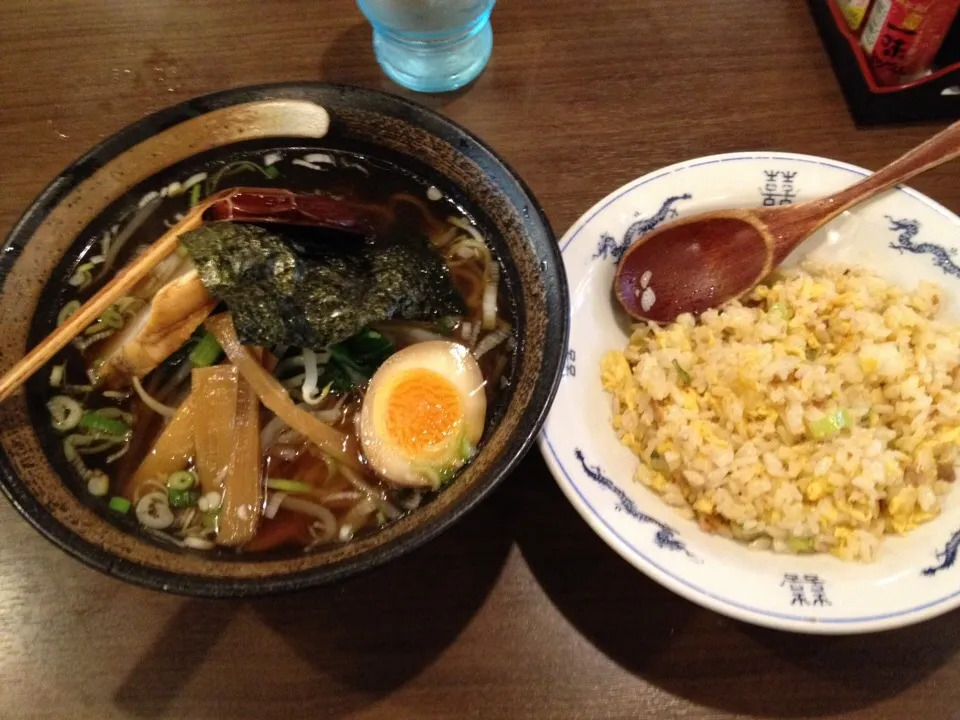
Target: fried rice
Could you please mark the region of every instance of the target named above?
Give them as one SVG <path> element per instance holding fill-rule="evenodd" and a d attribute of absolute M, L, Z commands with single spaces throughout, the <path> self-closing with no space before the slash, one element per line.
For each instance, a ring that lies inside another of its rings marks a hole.
<path fill-rule="evenodd" d="M 626 350 L 606 353 L 601 365 L 603 386 L 612 394 L 612 426 L 623 443 L 639 457 L 637 479 L 685 517 L 697 520 L 702 529 L 748 543 L 750 547 L 788 553 L 831 553 L 843 559 L 869 561 L 875 557 L 883 534 L 903 534 L 937 516 L 954 479 L 960 421 L 960 328 L 935 319 L 942 297 L 937 286 L 924 282 L 912 291 L 904 290 L 863 269 L 808 265 L 778 273 L 743 299 L 695 318 L 686 314 L 669 326 L 636 325 Z"/>

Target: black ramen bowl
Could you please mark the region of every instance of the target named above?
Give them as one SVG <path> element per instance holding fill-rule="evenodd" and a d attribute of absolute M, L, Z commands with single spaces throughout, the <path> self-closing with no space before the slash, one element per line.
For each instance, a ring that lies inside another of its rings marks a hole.
<path fill-rule="evenodd" d="M 476 505 L 516 466 L 537 435 L 559 382 L 568 331 L 568 296 L 561 257 L 548 221 L 530 190 L 486 145 L 451 121 L 403 99 L 366 89 L 318 84 L 283 84 L 232 90 L 195 99 L 157 113 L 119 132 L 70 166 L 45 189 L 11 231 L 0 258 L 0 367 L 5 373 L 50 331 L 63 300 L 65 278 L 100 232 L 156 190 L 203 167 L 255 151 L 348 152 L 393 165 L 440 189 L 477 222 L 501 264 L 518 343 L 506 372 L 506 388 L 490 410 L 488 428 L 475 459 L 430 502 L 377 531 L 308 552 L 292 549 L 260 554 L 239 554 L 231 551 L 197 552 L 164 544 L 139 531 L 132 519 L 109 514 L 103 499 L 90 496 L 64 459 L 44 406 L 46 378 L 37 377 L 0 405 L 0 484 L 12 504 L 43 535 L 81 561 L 112 576 L 156 589 L 197 596 L 228 597 L 282 592 L 327 583 L 388 561 L 431 539 Z M 317 139 L 316 104 L 330 113 L 329 133 Z"/>

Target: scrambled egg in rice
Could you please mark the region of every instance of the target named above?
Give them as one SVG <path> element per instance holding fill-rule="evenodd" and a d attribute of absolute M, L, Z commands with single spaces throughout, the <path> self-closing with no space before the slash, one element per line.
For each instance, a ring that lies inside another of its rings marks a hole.
<path fill-rule="evenodd" d="M 686 314 L 670 326 L 636 325 L 626 350 L 607 353 L 602 362 L 602 384 L 613 396 L 613 426 L 622 442 L 640 458 L 637 478 L 687 518 L 695 518 L 703 529 L 749 543 L 753 547 L 791 553 L 827 552 L 849 560 L 872 560 L 884 533 L 904 533 L 937 516 L 954 477 L 960 426 L 960 329 L 934 319 L 941 300 L 938 287 L 924 282 L 913 292 L 905 291 L 862 269 L 807 265 L 778 274 L 743 298 L 696 318 Z"/>

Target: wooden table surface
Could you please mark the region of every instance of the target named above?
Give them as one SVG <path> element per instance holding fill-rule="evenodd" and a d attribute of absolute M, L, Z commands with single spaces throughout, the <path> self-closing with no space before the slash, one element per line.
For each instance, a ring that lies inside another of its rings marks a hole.
<path fill-rule="evenodd" d="M 960 718 L 960 624 L 955 613 L 913 628 L 865 637 L 809 638 L 753 628 L 701 609 L 659 587 L 610 552 L 564 500 L 535 450 L 492 498 L 438 540 L 390 566 L 334 587 L 292 596 L 245 602 L 196 601 L 130 587 L 85 568 L 42 539 L 4 503 L 0 503 L 0 718 L 535 718 L 713 718 L 746 717 Z M 661 166 L 702 154 L 751 149 L 793 150 L 877 168 L 923 138 L 933 127 L 858 129 L 853 126 L 804 2 L 727 0 L 503 0 L 494 12 L 495 48 L 490 66 L 471 88 L 453 95 L 416 98 L 455 119 L 494 146 L 534 189 L 559 234 L 608 190 Z M 120 128 L 171 103 L 218 89 L 280 80 L 327 80 L 397 91 L 373 62 L 369 27 L 349 0 L 6 0 L 0 4 L 0 231 L 6 232 L 32 198 L 71 160 Z M 918 179 L 916 187 L 960 212 L 960 163 Z"/>

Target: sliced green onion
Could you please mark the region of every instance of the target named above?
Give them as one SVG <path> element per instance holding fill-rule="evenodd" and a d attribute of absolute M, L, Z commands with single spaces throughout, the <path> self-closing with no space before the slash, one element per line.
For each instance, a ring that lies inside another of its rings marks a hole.
<path fill-rule="evenodd" d="M 145 527 L 152 530 L 162 530 L 171 526 L 175 522 L 175 517 L 169 505 L 167 494 L 158 491 L 149 493 L 140 498 L 135 510 L 138 521 Z"/>
<path fill-rule="evenodd" d="M 190 190 L 189 201 L 189 206 L 192 208 L 198 204 L 201 198 L 201 184 L 198 182 L 192 186 Z"/>
<path fill-rule="evenodd" d="M 172 488 L 168 488 L 168 499 L 170 507 L 179 509 L 195 506 L 200 498 L 200 492 L 192 490 L 179 490 Z"/>
<path fill-rule="evenodd" d="M 655 472 L 662 474 L 670 474 L 670 467 L 666 461 L 657 451 L 653 451 L 650 457 L 649 468 Z"/>
<path fill-rule="evenodd" d="M 769 306 L 768 311 L 771 315 L 787 320 L 791 319 L 793 317 L 794 313 L 792 309 L 788 304 L 780 302 L 775 302 Z"/>
<path fill-rule="evenodd" d="M 691 383 L 692 379 L 689 373 L 685 370 L 682 367 L 677 360 L 673 360 L 673 365 L 677 371 L 680 383 L 685 386 Z"/>
<path fill-rule="evenodd" d="M 167 480 L 167 487 L 172 490 L 183 491 L 192 489 L 197 483 L 197 477 L 193 472 L 185 470 L 172 473 Z"/>
<path fill-rule="evenodd" d="M 125 498 L 119 496 L 115 496 L 110 499 L 108 506 L 111 510 L 121 514 L 125 514 L 128 513 L 132 506 L 130 501 Z"/>
<path fill-rule="evenodd" d="M 206 530 L 214 530 L 217 528 L 218 510 L 206 511 L 201 513 L 201 526 Z"/>
<path fill-rule="evenodd" d="M 73 344 L 80 352 L 84 352 L 90 347 L 103 340 L 115 334 L 116 330 L 111 328 L 103 329 L 95 323 L 92 327 L 96 328 L 95 334 L 89 335 L 82 338 L 78 338 L 74 339 Z"/>
<path fill-rule="evenodd" d="M 114 329 L 121 329 L 124 325 L 123 317 L 120 310 L 116 305 L 112 305 L 98 318 L 98 322 Z"/>
<path fill-rule="evenodd" d="M 476 449 L 467 439 L 465 435 L 461 440 L 460 453 L 460 457 L 465 461 L 469 461 L 473 457 L 476 452 Z"/>
<path fill-rule="evenodd" d="M 455 476 L 459 467 L 444 467 L 437 473 L 439 480 L 441 486 L 451 481 Z"/>
<path fill-rule="evenodd" d="M 59 388 L 63 383 L 65 372 L 65 364 L 54 366 L 51 370 L 49 385 L 52 387 Z"/>
<path fill-rule="evenodd" d="M 207 367 L 213 365 L 220 357 L 222 353 L 222 349 L 213 334 L 206 331 L 197 344 L 191 351 L 189 355 L 189 359 L 193 367 Z"/>
<path fill-rule="evenodd" d="M 84 429 L 116 436 L 124 435 L 130 432 L 131 428 L 127 423 L 120 419 L 109 417 L 99 411 L 88 411 L 84 413 L 79 422 L 80 427 Z"/>
<path fill-rule="evenodd" d="M 57 326 L 61 325 L 81 307 L 81 303 L 77 300 L 72 300 L 65 304 L 58 314 L 57 319 Z"/>
<path fill-rule="evenodd" d="M 82 406 L 74 399 L 64 395 L 56 395 L 47 402 L 47 407 L 50 412 L 54 429 L 64 432 L 74 429 L 81 423 L 84 413 Z"/>
<path fill-rule="evenodd" d="M 221 493 L 217 491 L 211 491 L 202 495 L 197 502 L 198 509 L 202 512 L 218 512 L 222 501 Z"/>
<path fill-rule="evenodd" d="M 71 277 L 67 282 L 72 286 L 77 287 L 82 289 L 91 282 L 92 278 L 91 272 L 95 267 L 93 263 L 85 263 L 78 266 Z"/>
<path fill-rule="evenodd" d="M 182 245 L 178 245 L 176 252 L 177 256 L 181 258 L 185 258 L 189 257 L 189 251 L 186 247 Z"/>
<path fill-rule="evenodd" d="M 113 305 L 120 313 L 124 315 L 128 314 L 132 315 L 136 313 L 136 307 L 146 302 L 139 298 L 131 296 L 123 296 Z"/>
<path fill-rule="evenodd" d="M 793 552 L 800 553 L 806 553 L 813 552 L 814 548 L 814 539 L 812 538 L 792 537 L 787 539 L 786 544 Z"/>
<path fill-rule="evenodd" d="M 99 497 L 106 496 L 109 491 L 109 479 L 107 475 L 100 471 L 93 471 L 88 479 L 87 486 L 88 492 L 92 495 Z"/>
<path fill-rule="evenodd" d="M 108 406 L 100 408 L 96 412 L 103 417 L 108 418 L 121 420 L 129 426 L 132 425 L 134 419 L 132 413 L 125 411 L 121 408 Z"/>
<path fill-rule="evenodd" d="M 309 493 L 315 488 L 311 485 L 304 482 L 293 480 L 277 478 L 267 478 L 266 485 L 269 489 L 291 493 Z"/>
<path fill-rule="evenodd" d="M 216 172 L 206 180 L 206 191 L 208 195 L 212 193 L 218 188 L 221 181 L 225 178 L 241 172 L 258 172 L 269 179 L 273 179 L 279 176 L 279 170 L 271 166 L 267 167 L 263 167 L 254 162 L 246 160 L 240 160 L 223 166 Z"/>
<path fill-rule="evenodd" d="M 850 414 L 845 410 L 840 410 L 825 416 L 815 421 L 808 424 L 808 429 L 811 436 L 816 440 L 822 440 L 827 439 L 835 435 L 843 429 L 851 426 L 852 422 Z"/>
<path fill-rule="evenodd" d="M 115 305 L 110 305 L 85 332 L 89 335 L 94 334 L 106 328 L 117 330 L 123 328 L 124 322 L 120 309 Z"/>

